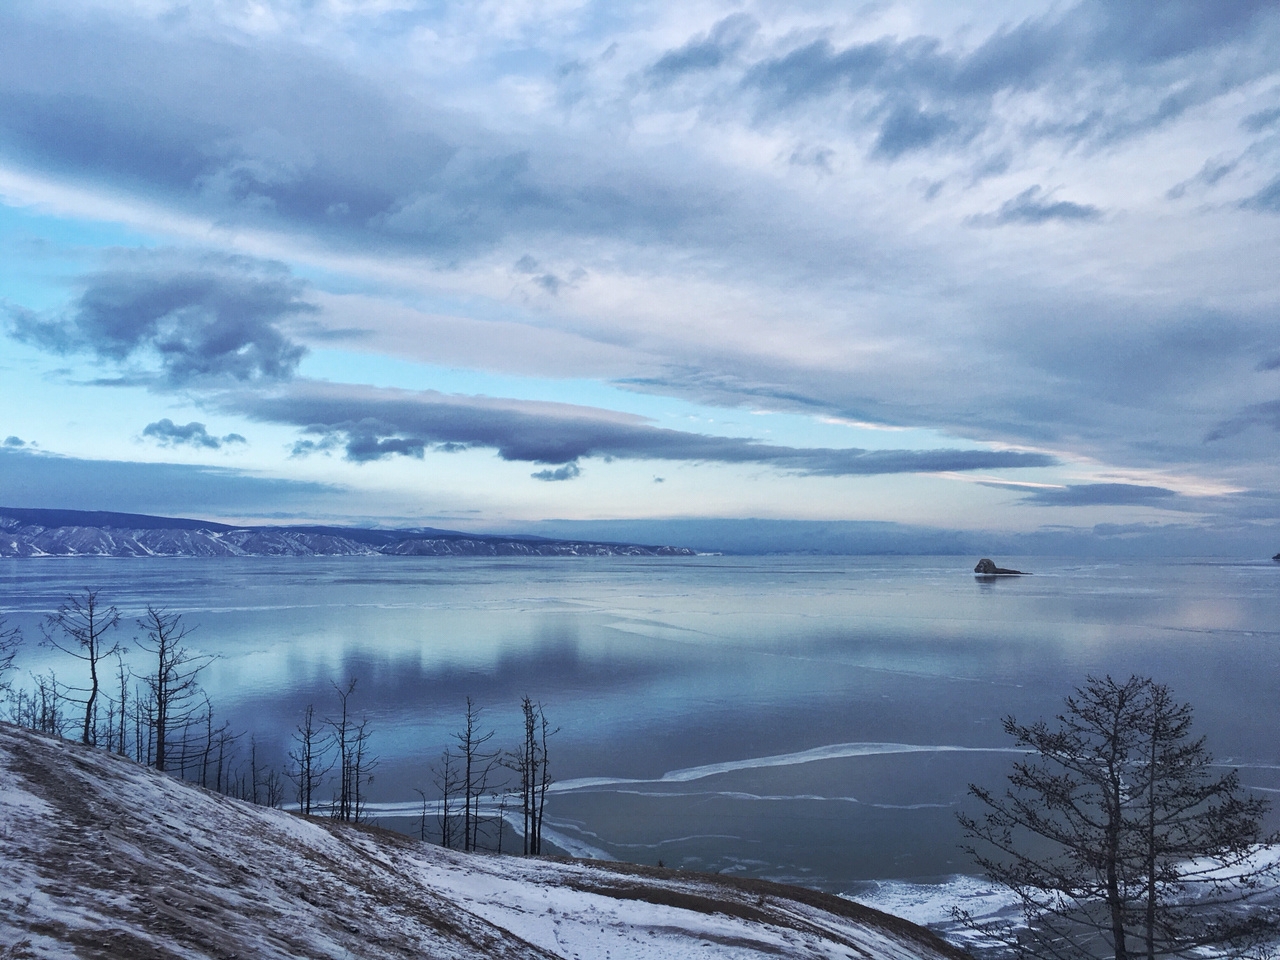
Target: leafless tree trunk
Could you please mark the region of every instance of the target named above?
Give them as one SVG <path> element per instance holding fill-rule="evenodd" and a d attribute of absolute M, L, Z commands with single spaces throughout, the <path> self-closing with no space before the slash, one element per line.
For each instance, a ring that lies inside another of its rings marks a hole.
<path fill-rule="evenodd" d="M 439 764 L 433 768 L 434 782 L 441 795 L 439 811 L 439 818 L 441 834 L 441 845 L 447 848 L 453 847 L 454 829 L 451 818 L 452 802 L 459 787 L 456 757 L 447 748 L 442 752 Z"/>
<path fill-rule="evenodd" d="M 352 785 L 350 780 L 351 758 L 349 699 L 356 687 L 356 679 L 351 679 L 345 689 L 333 684 L 338 695 L 340 708 L 338 718 L 326 718 L 326 723 L 330 726 L 337 755 L 336 760 L 339 774 L 338 781 L 338 793 L 334 800 L 332 815 L 335 820 L 350 821 L 352 813 Z"/>
<path fill-rule="evenodd" d="M 250 764 L 251 786 L 251 794 L 249 798 L 253 804 L 259 804 L 259 770 L 257 760 L 256 738 L 251 737 L 250 746 Z"/>
<path fill-rule="evenodd" d="M 69 595 L 53 614 L 47 617 L 42 631 L 45 643 L 85 663 L 89 672 L 90 687 L 83 689 L 85 712 L 82 733 L 82 743 L 89 744 L 94 740 L 97 700 L 100 686 L 99 665 L 103 658 L 116 655 L 120 650 L 118 643 L 108 645 L 106 635 L 119 625 L 120 615 L 116 607 L 112 606 L 103 611 L 96 591 L 86 588 L 83 598 L 79 595 Z"/>
<path fill-rule="evenodd" d="M 461 755 L 464 809 L 463 814 L 463 849 L 469 851 L 476 850 L 479 821 L 478 809 L 480 797 L 483 795 L 492 766 L 499 754 L 486 751 L 485 747 L 495 734 L 493 730 L 480 734 L 478 727 L 481 708 L 476 707 L 469 695 L 466 699 L 465 727 L 454 735 Z"/>
<path fill-rule="evenodd" d="M 136 622 L 148 638 L 138 644 L 154 657 L 154 671 L 145 677 L 154 704 L 155 768 L 163 772 L 167 767 L 171 730 L 179 726 L 186 726 L 192 718 L 196 703 L 201 697 L 198 682 L 199 673 L 212 662 L 212 656 L 196 654 L 183 645 L 183 641 L 191 632 L 182 622 L 181 615 L 148 605 L 145 615 Z"/>
<path fill-rule="evenodd" d="M 7 675 L 12 669 L 17 652 L 22 643 L 21 627 L 7 627 L 4 619 L 0 617 L 0 698 L 6 699 L 10 696 L 12 688 L 11 681 L 7 679 Z"/>
<path fill-rule="evenodd" d="M 542 855 L 542 837 L 544 817 L 548 788 L 553 781 L 549 775 L 548 739 L 559 732 L 559 728 L 552 730 L 540 703 L 536 705 L 538 720 L 538 730 L 541 765 L 540 777 L 537 787 L 537 802 L 534 814 L 534 855 Z"/>
<path fill-rule="evenodd" d="M 119 723 L 117 751 L 120 756 L 127 756 L 128 702 L 128 684 L 129 674 L 122 655 L 117 653 L 117 670 L 120 694 L 119 707 Z"/>
<path fill-rule="evenodd" d="M 363 786 L 373 782 L 373 770 L 377 765 L 378 759 L 370 754 L 368 745 L 371 735 L 367 718 L 363 718 L 355 730 L 351 754 L 352 764 L 352 795 L 353 799 L 352 818 L 354 822 L 364 822 L 366 818 L 366 807 L 367 799 L 363 792 Z"/>
<path fill-rule="evenodd" d="M 419 793 L 421 800 L 421 805 L 419 829 L 419 840 L 425 842 L 427 838 L 427 826 L 428 800 L 426 794 L 423 790 L 415 788 L 415 792 Z"/>
<path fill-rule="evenodd" d="M 356 679 L 351 679 L 345 689 L 333 684 L 339 698 L 338 717 L 326 719 L 336 754 L 335 760 L 338 770 L 338 792 L 334 799 L 331 815 L 335 820 L 356 821 L 363 818 L 365 800 L 362 793 L 362 786 L 372 781 L 371 771 L 377 765 L 377 759 L 369 755 L 368 746 L 371 735 L 366 718 L 357 725 L 352 715 L 350 700 L 356 686 Z"/>
<path fill-rule="evenodd" d="M 526 696 L 521 703 L 524 725 L 524 738 L 520 748 L 508 756 L 506 764 L 518 774 L 523 839 L 522 852 L 526 855 L 540 855 L 541 849 L 542 817 L 549 785 L 547 740 L 559 730 L 551 730 L 540 703 L 536 703 Z"/>
<path fill-rule="evenodd" d="M 290 776 L 296 786 L 300 812 L 307 815 L 312 814 L 317 790 L 333 766 L 333 761 L 327 759 L 328 749 L 333 743 L 332 739 L 324 736 L 316 726 L 313 705 L 309 704 L 305 710 L 303 723 L 297 728 L 293 736 L 295 746 L 288 754 L 293 766 Z"/>

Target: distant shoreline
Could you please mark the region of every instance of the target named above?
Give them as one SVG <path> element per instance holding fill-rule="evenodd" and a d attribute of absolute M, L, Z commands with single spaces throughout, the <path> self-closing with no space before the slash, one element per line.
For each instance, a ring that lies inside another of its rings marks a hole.
<path fill-rule="evenodd" d="M 238 526 L 197 520 L 101 512 L 0 508 L 0 557 L 25 559 L 75 557 L 129 558 L 300 557 L 412 556 L 429 557 L 547 557 L 617 556 L 690 557 L 699 555 L 695 549 L 674 546 L 516 536 L 488 536 L 429 528 L 390 530 L 317 526 Z"/>

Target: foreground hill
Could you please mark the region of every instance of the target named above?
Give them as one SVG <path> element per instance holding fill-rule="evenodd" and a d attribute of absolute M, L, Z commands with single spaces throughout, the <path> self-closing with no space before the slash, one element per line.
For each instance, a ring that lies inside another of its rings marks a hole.
<path fill-rule="evenodd" d="M 608 542 L 476 535 L 437 529 L 390 530 L 316 526 L 235 526 L 208 521 L 103 512 L 31 509 L 0 507 L 0 557 L 85 556 L 133 557 L 306 556 L 355 556 L 381 554 L 404 556 L 693 556 L 696 552 L 688 548 Z"/>
<path fill-rule="evenodd" d="M 633 960 L 760 957 L 955 960 L 964 956 L 921 927 L 845 901 L 797 888 L 622 865 L 461 854 L 378 830 L 301 817 L 236 801 L 180 782 L 107 753 L 0 723 L 0 957 L 115 958 L 561 958 Z"/>

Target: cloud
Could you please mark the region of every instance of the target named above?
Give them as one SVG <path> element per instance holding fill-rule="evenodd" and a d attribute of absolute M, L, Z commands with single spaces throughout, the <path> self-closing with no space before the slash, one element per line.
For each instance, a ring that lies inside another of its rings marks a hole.
<path fill-rule="evenodd" d="M 807 475 L 844 476 L 1049 466 L 1057 461 L 1045 454 L 1010 451 L 940 449 L 928 450 L 878 450 L 787 447 L 738 438 L 691 433 L 653 426 L 643 418 L 594 408 L 536 401 L 521 401 L 336 385 L 301 380 L 270 396 L 249 393 L 227 394 L 219 401 L 228 409 L 260 420 L 293 425 L 321 439 L 315 448 L 343 444 L 347 459 L 361 463 L 397 455 L 421 457 L 428 448 L 493 448 L 503 460 L 568 466 L 588 457 L 760 465 Z M 295 447 L 295 453 L 310 453 L 311 447 Z"/>
<path fill-rule="evenodd" d="M 194 465 L 82 459 L 0 447 L 0 504 L 36 508 L 84 509 L 183 516 L 197 515 L 238 517 L 283 510 L 295 515 L 331 513 L 348 495 L 347 489 L 338 485 L 263 477 L 235 470 Z"/>
<path fill-rule="evenodd" d="M 20 448 L 26 446 L 26 442 L 14 435 L 9 435 L 3 442 L 3 446 L 13 448 Z"/>
<path fill-rule="evenodd" d="M 253 227 L 305 236 L 342 251 L 412 252 L 448 265 L 488 252 L 510 237 L 621 237 L 646 242 L 706 213 L 716 200 L 707 185 L 683 186 L 665 170 L 652 171 L 622 159 L 605 166 L 583 160 L 563 138 L 519 136 L 500 121 L 490 127 L 467 112 L 426 105 L 440 99 L 401 81 L 379 85 L 342 55 L 326 56 L 325 46 L 246 38 L 226 42 L 197 29 L 159 28 L 142 17 L 38 17 L 5 7 L 0 13 L 0 156 L 19 166 L 125 193 L 212 221 L 218 228 Z M 714 42 L 731 43 L 732 25 L 726 25 Z"/>
<path fill-rule="evenodd" d="M 383 432 L 386 425 L 373 421 L 364 421 L 353 428 L 340 428 L 347 433 L 346 453 L 348 459 L 357 462 L 365 462 L 377 460 L 397 455 L 423 459 L 426 441 L 413 437 L 401 437 L 393 436 L 379 439 L 378 433 Z"/>
<path fill-rule="evenodd" d="M 977 225 L 1040 224 L 1052 221 L 1075 222 L 1088 222 L 1100 220 L 1101 212 L 1096 206 L 1066 201 L 1052 201 L 1049 195 L 1043 193 L 1039 185 L 1034 185 L 1001 205 L 996 213 L 971 217 L 968 222 Z"/>
<path fill-rule="evenodd" d="M 687 74 L 716 69 L 732 57 L 750 41 L 759 28 L 758 22 L 748 14 L 738 13 L 726 17 L 717 23 L 704 35 L 690 39 L 683 47 L 666 52 L 645 71 L 650 82 L 656 85 L 668 84 Z"/>
<path fill-rule="evenodd" d="M 513 266 L 515 272 L 529 276 L 544 291 L 553 296 L 557 295 L 565 286 L 574 284 L 582 280 L 587 275 L 583 269 L 577 268 L 570 273 L 568 280 L 548 271 L 543 271 L 538 260 L 526 253 Z"/>
<path fill-rule="evenodd" d="M 176 425 L 168 417 L 146 425 L 141 434 L 152 439 L 162 446 L 187 445 L 212 449 L 219 449 L 225 444 L 243 444 L 247 442 L 244 437 L 236 433 L 230 433 L 220 438 L 209 434 L 203 423 L 193 421 L 183 426 Z"/>
<path fill-rule="evenodd" d="M 1242 202 L 1241 206 L 1247 209 L 1271 213 L 1280 213 L 1280 177 L 1277 177 L 1256 193 Z"/>
<path fill-rule="evenodd" d="M 353 350 L 428 364 L 593 380 L 624 378 L 661 394 L 940 430 L 949 435 L 1061 450 L 1122 466 L 1178 465 L 1208 474 L 1272 462 L 1280 440 L 1259 430 L 1239 445 L 1199 443 L 1213 425 L 1267 394 L 1247 371 L 1274 350 L 1275 304 L 1264 261 L 1269 222 L 1222 201 L 1213 210 L 1160 199 L 1170 183 L 1195 175 L 1208 156 L 1241 157 L 1238 176 L 1205 166 L 1203 183 L 1267 185 L 1274 84 L 1278 10 L 1273 3 L 1065 2 L 1005 11 L 973 7 L 954 18 L 916 18 L 882 5 L 853 12 L 829 2 L 795 11 L 752 6 L 762 23 L 745 42 L 726 27 L 730 4 L 701 15 L 653 5 L 511 33 L 506 25 L 465 33 L 400 30 L 400 17 L 434 28 L 457 4 L 369 19 L 370 33 L 327 35 L 318 23 L 334 5 L 307 5 L 307 30 L 227 29 L 218 16 L 154 20 L 137 4 L 95 15 L 51 2 L 0 6 L 0 173 L 124 207 L 155 236 L 208 225 L 210 239 L 297 255 L 334 295 L 301 286 L 294 297 L 349 331 L 371 331 Z M 626 445 L 670 457 L 760 463 L 782 470 L 912 468 L 911 459 L 733 441 L 723 448 L 689 434 L 592 437 L 578 424 L 526 443 L 507 425 L 486 434 L 480 412 L 452 426 L 355 407 L 313 423 L 297 415 L 298 456 L 413 457 L 476 445 L 552 465 Z M 181 348 L 170 372 L 151 335 L 87 338 L 77 305 L 61 314 L 26 312 L 18 326 L 49 349 L 125 359 L 104 374 L 203 391 L 199 346 Z M 267 322 L 290 346 L 317 335 L 306 310 Z M 573 109 L 555 101 L 556 63 L 584 63 Z M 972 209 L 987 211 L 985 221 L 1046 228 L 981 232 L 958 228 Z M 290 371 L 287 355 L 274 373 L 257 364 L 246 381 L 269 389 Z M 974 208 L 975 180 L 985 169 L 981 190 L 995 199 Z M 581 262 L 592 276 L 575 288 L 571 271 Z M 433 67 L 429 41 L 450 47 Z M 1274 214 L 1265 188 L 1253 203 Z"/>
<path fill-rule="evenodd" d="M 837 47 L 829 38 L 813 39 L 758 59 L 742 74 L 743 89 L 760 93 L 764 112 L 783 123 L 803 104 L 816 101 L 844 103 L 853 121 L 879 123 L 872 153 L 887 159 L 936 144 L 947 134 L 1001 127 L 1000 99 L 1034 93 L 1041 104 L 1054 103 L 1062 108 L 1059 120 L 1032 109 L 1015 122 L 1023 139 L 1110 140 L 1126 138 L 1177 118 L 1196 105 L 1269 72 L 1260 24 L 1275 18 L 1274 8 L 1261 0 L 1207 6 L 1190 0 L 1136 2 L 1117 5 L 1087 0 L 1003 26 L 969 49 L 946 47 L 941 37 L 927 36 L 889 37 Z M 1256 43 L 1263 52 L 1238 57 L 1230 68 L 1215 59 L 1215 50 Z M 1170 93 L 1168 70 L 1176 62 L 1191 79 Z M 1078 111 L 1079 97 L 1086 90 L 1093 108 L 1086 112 Z"/>
<path fill-rule="evenodd" d="M 941 138 L 957 129 L 958 124 L 946 114 L 925 112 L 913 104 L 900 104 L 895 106 L 883 123 L 873 151 L 875 155 L 891 159 L 895 159 L 908 152 L 929 147 Z"/>
<path fill-rule="evenodd" d="M 1256 112 L 1245 117 L 1241 122 L 1241 126 L 1249 132 L 1258 133 L 1276 124 L 1280 119 L 1280 106 Z"/>
<path fill-rule="evenodd" d="M 1179 199 L 1185 195 L 1191 186 L 1196 185 L 1207 187 L 1212 187 L 1236 170 L 1240 166 L 1241 160 L 1237 158 L 1225 161 L 1212 159 L 1206 160 L 1200 171 L 1196 175 L 1173 186 L 1165 193 L 1168 199 Z"/>
<path fill-rule="evenodd" d="M 207 379 L 278 380 L 290 378 L 306 350 L 280 330 L 283 323 L 295 316 L 312 313 L 316 309 L 302 298 L 302 287 L 282 265 L 238 256 L 170 250 L 139 249 L 112 253 L 105 268 L 81 279 L 82 292 L 64 315 L 45 317 L 21 308 L 9 310 L 9 332 L 15 339 L 61 354 L 85 352 L 122 365 L 133 363 L 157 372 L 171 386 Z"/>
<path fill-rule="evenodd" d="M 1280 432 L 1280 401 L 1271 401 L 1249 406 L 1238 414 L 1219 423 L 1205 436 L 1205 443 L 1212 443 L 1233 437 L 1254 426 L 1261 426 Z"/>
<path fill-rule="evenodd" d="M 564 481 L 575 479 L 580 476 L 581 471 L 577 463 L 569 463 L 556 469 L 546 469 L 532 473 L 530 476 L 534 479 L 551 482 Z"/>
<path fill-rule="evenodd" d="M 1158 505 L 1178 495 L 1174 490 L 1155 486 L 1120 483 L 1095 483 L 1053 488 L 1040 488 L 1027 493 L 1019 502 L 1025 504 L 1039 506 L 1073 507 L 1110 505 L 1136 506 L 1147 505 Z"/>

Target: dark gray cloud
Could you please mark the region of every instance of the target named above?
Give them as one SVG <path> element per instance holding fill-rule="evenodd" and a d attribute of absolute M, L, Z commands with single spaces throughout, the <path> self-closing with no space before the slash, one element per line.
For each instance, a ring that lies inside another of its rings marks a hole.
<path fill-rule="evenodd" d="M 812 40 L 755 61 L 743 74 L 743 88 L 759 92 L 765 110 L 784 117 L 804 102 L 836 97 L 848 103 L 857 123 L 869 122 L 880 127 L 872 151 L 886 159 L 933 145 L 951 134 L 977 132 L 991 121 L 996 99 L 1001 94 L 1043 90 L 1073 100 L 1085 86 L 1101 85 L 1092 112 L 1059 121 L 1029 121 L 1022 127 L 1025 138 L 1108 139 L 1127 136 L 1172 120 L 1197 104 L 1275 69 L 1264 57 L 1241 57 L 1228 67 L 1214 61 L 1215 52 L 1232 45 L 1248 45 L 1259 34 L 1262 21 L 1275 25 L 1277 8 L 1262 0 L 1210 5 L 1188 0 L 1144 0 L 1122 4 L 1088 0 L 1000 29 L 970 51 L 948 51 L 937 37 L 888 38 L 839 48 L 826 39 Z M 1188 73 L 1193 79 L 1171 92 L 1165 66 L 1197 60 Z M 1127 96 L 1113 96 L 1119 83 Z"/>
<path fill-rule="evenodd" d="M 586 276 L 586 272 L 579 268 L 571 271 L 567 279 L 549 271 L 544 271 L 538 260 L 529 254 L 525 254 L 512 266 L 516 273 L 529 276 L 534 283 L 549 295 L 556 295 L 567 285 L 571 286 L 575 284 Z"/>
<path fill-rule="evenodd" d="M 236 256 L 142 249 L 114 254 L 105 268 L 82 279 L 82 291 L 71 307 L 61 315 L 45 316 L 18 307 L 9 310 L 9 334 L 17 339 L 62 354 L 87 351 L 104 360 L 156 369 L 171 386 L 207 378 L 230 378 L 241 381 L 286 379 L 292 375 L 305 350 L 280 330 L 283 322 L 316 309 L 302 298 L 303 288 L 282 265 Z"/>
<path fill-rule="evenodd" d="M 176 425 L 168 417 L 146 425 L 142 433 L 143 436 L 154 440 L 162 446 L 187 445 L 211 449 L 219 449 L 225 444 L 243 444 L 248 441 L 240 434 L 232 433 L 219 437 L 208 433 L 205 424 L 193 421 L 183 425 Z"/>
<path fill-rule="evenodd" d="M 13 448 L 19 448 L 24 447 L 27 445 L 25 441 L 15 435 L 9 435 L 3 442 L 3 446 Z"/>
<path fill-rule="evenodd" d="M 1280 107 L 1277 107 L 1256 112 L 1245 117 L 1242 121 L 1242 126 L 1249 132 L 1258 133 L 1276 124 L 1280 119 Z"/>
<path fill-rule="evenodd" d="M 1096 221 L 1101 218 L 1101 212 L 1096 206 L 1061 200 L 1053 200 L 1050 195 L 1043 192 L 1039 185 L 1034 185 L 1004 203 L 995 213 L 968 218 L 970 224 L 995 226 L 1013 224 L 1026 224 L 1035 225 L 1053 221 L 1072 222 L 1085 222 Z"/>
<path fill-rule="evenodd" d="M 749 42 L 758 29 L 758 21 L 746 14 L 739 13 L 728 16 L 717 23 L 706 34 L 691 39 L 682 47 L 669 51 L 657 60 L 645 73 L 654 85 L 665 85 L 686 74 L 718 68 L 731 58 Z"/>
<path fill-rule="evenodd" d="M 1271 213 L 1280 213 L 1280 177 L 1277 177 L 1255 194 L 1243 201 L 1242 206 L 1249 209 Z"/>
<path fill-rule="evenodd" d="M 581 475 L 581 468 L 575 463 L 570 463 L 555 469 L 550 468 L 535 472 L 530 475 L 533 479 L 550 482 L 566 481 L 575 479 Z"/>
<path fill-rule="evenodd" d="M 643 419 L 590 408 L 551 403 L 492 400 L 487 398 L 449 396 L 431 391 L 418 393 L 296 382 L 290 389 L 272 396 L 241 394 L 224 397 L 225 407 L 261 420 L 295 425 L 321 440 L 304 440 L 293 452 L 300 455 L 342 444 L 347 458 L 360 463 L 397 455 L 421 457 L 428 448 L 455 449 L 459 446 L 493 449 L 505 460 L 569 466 L 584 458 L 652 459 L 716 463 L 755 464 L 807 475 L 843 476 L 1049 466 L 1057 461 L 1040 453 L 978 450 L 878 450 L 786 447 L 737 438 L 690 433 L 652 426 Z"/>
<path fill-rule="evenodd" d="M 923 111 L 917 104 L 906 103 L 896 105 L 889 113 L 882 125 L 873 150 L 873 154 L 893 160 L 907 152 L 928 147 L 958 128 L 957 122 L 944 113 Z"/>
<path fill-rule="evenodd" d="M 1170 199 L 1178 199 L 1185 195 L 1189 187 L 1193 185 L 1201 185 L 1207 187 L 1212 187 L 1238 168 L 1240 164 L 1239 158 L 1227 161 L 1215 160 L 1207 160 L 1199 172 L 1193 177 L 1188 180 L 1178 183 L 1167 191 L 1166 196 Z"/>
<path fill-rule="evenodd" d="M 402 89 L 379 87 L 314 49 L 284 42 L 222 43 L 182 32 L 153 30 L 124 18 L 42 17 L 0 6 L 0 157 L 17 165 L 116 189 L 212 218 L 221 225 L 257 225 L 303 232 L 343 249 L 413 250 L 449 263 L 487 250 L 511 235 L 611 236 L 649 242 L 706 213 L 718 202 L 707 185 L 680 186 L 676 177 L 623 164 L 606 170 L 562 154 L 555 140 L 533 141 L 486 129 L 456 114 L 434 113 Z M 718 43 L 732 42 L 733 24 L 712 31 Z"/>
<path fill-rule="evenodd" d="M 1213 443 L 1234 437 L 1252 427 L 1260 426 L 1280 433 L 1280 401 L 1271 401 L 1249 406 L 1238 414 L 1217 424 L 1205 437 L 1205 443 Z"/>
<path fill-rule="evenodd" d="M 1020 502 L 1029 505 L 1066 507 L 1112 505 L 1134 506 L 1139 505 L 1165 505 L 1162 503 L 1178 496 L 1175 491 L 1156 486 L 1120 483 L 1094 483 L 1054 488 L 1041 488 L 1028 492 Z"/>

